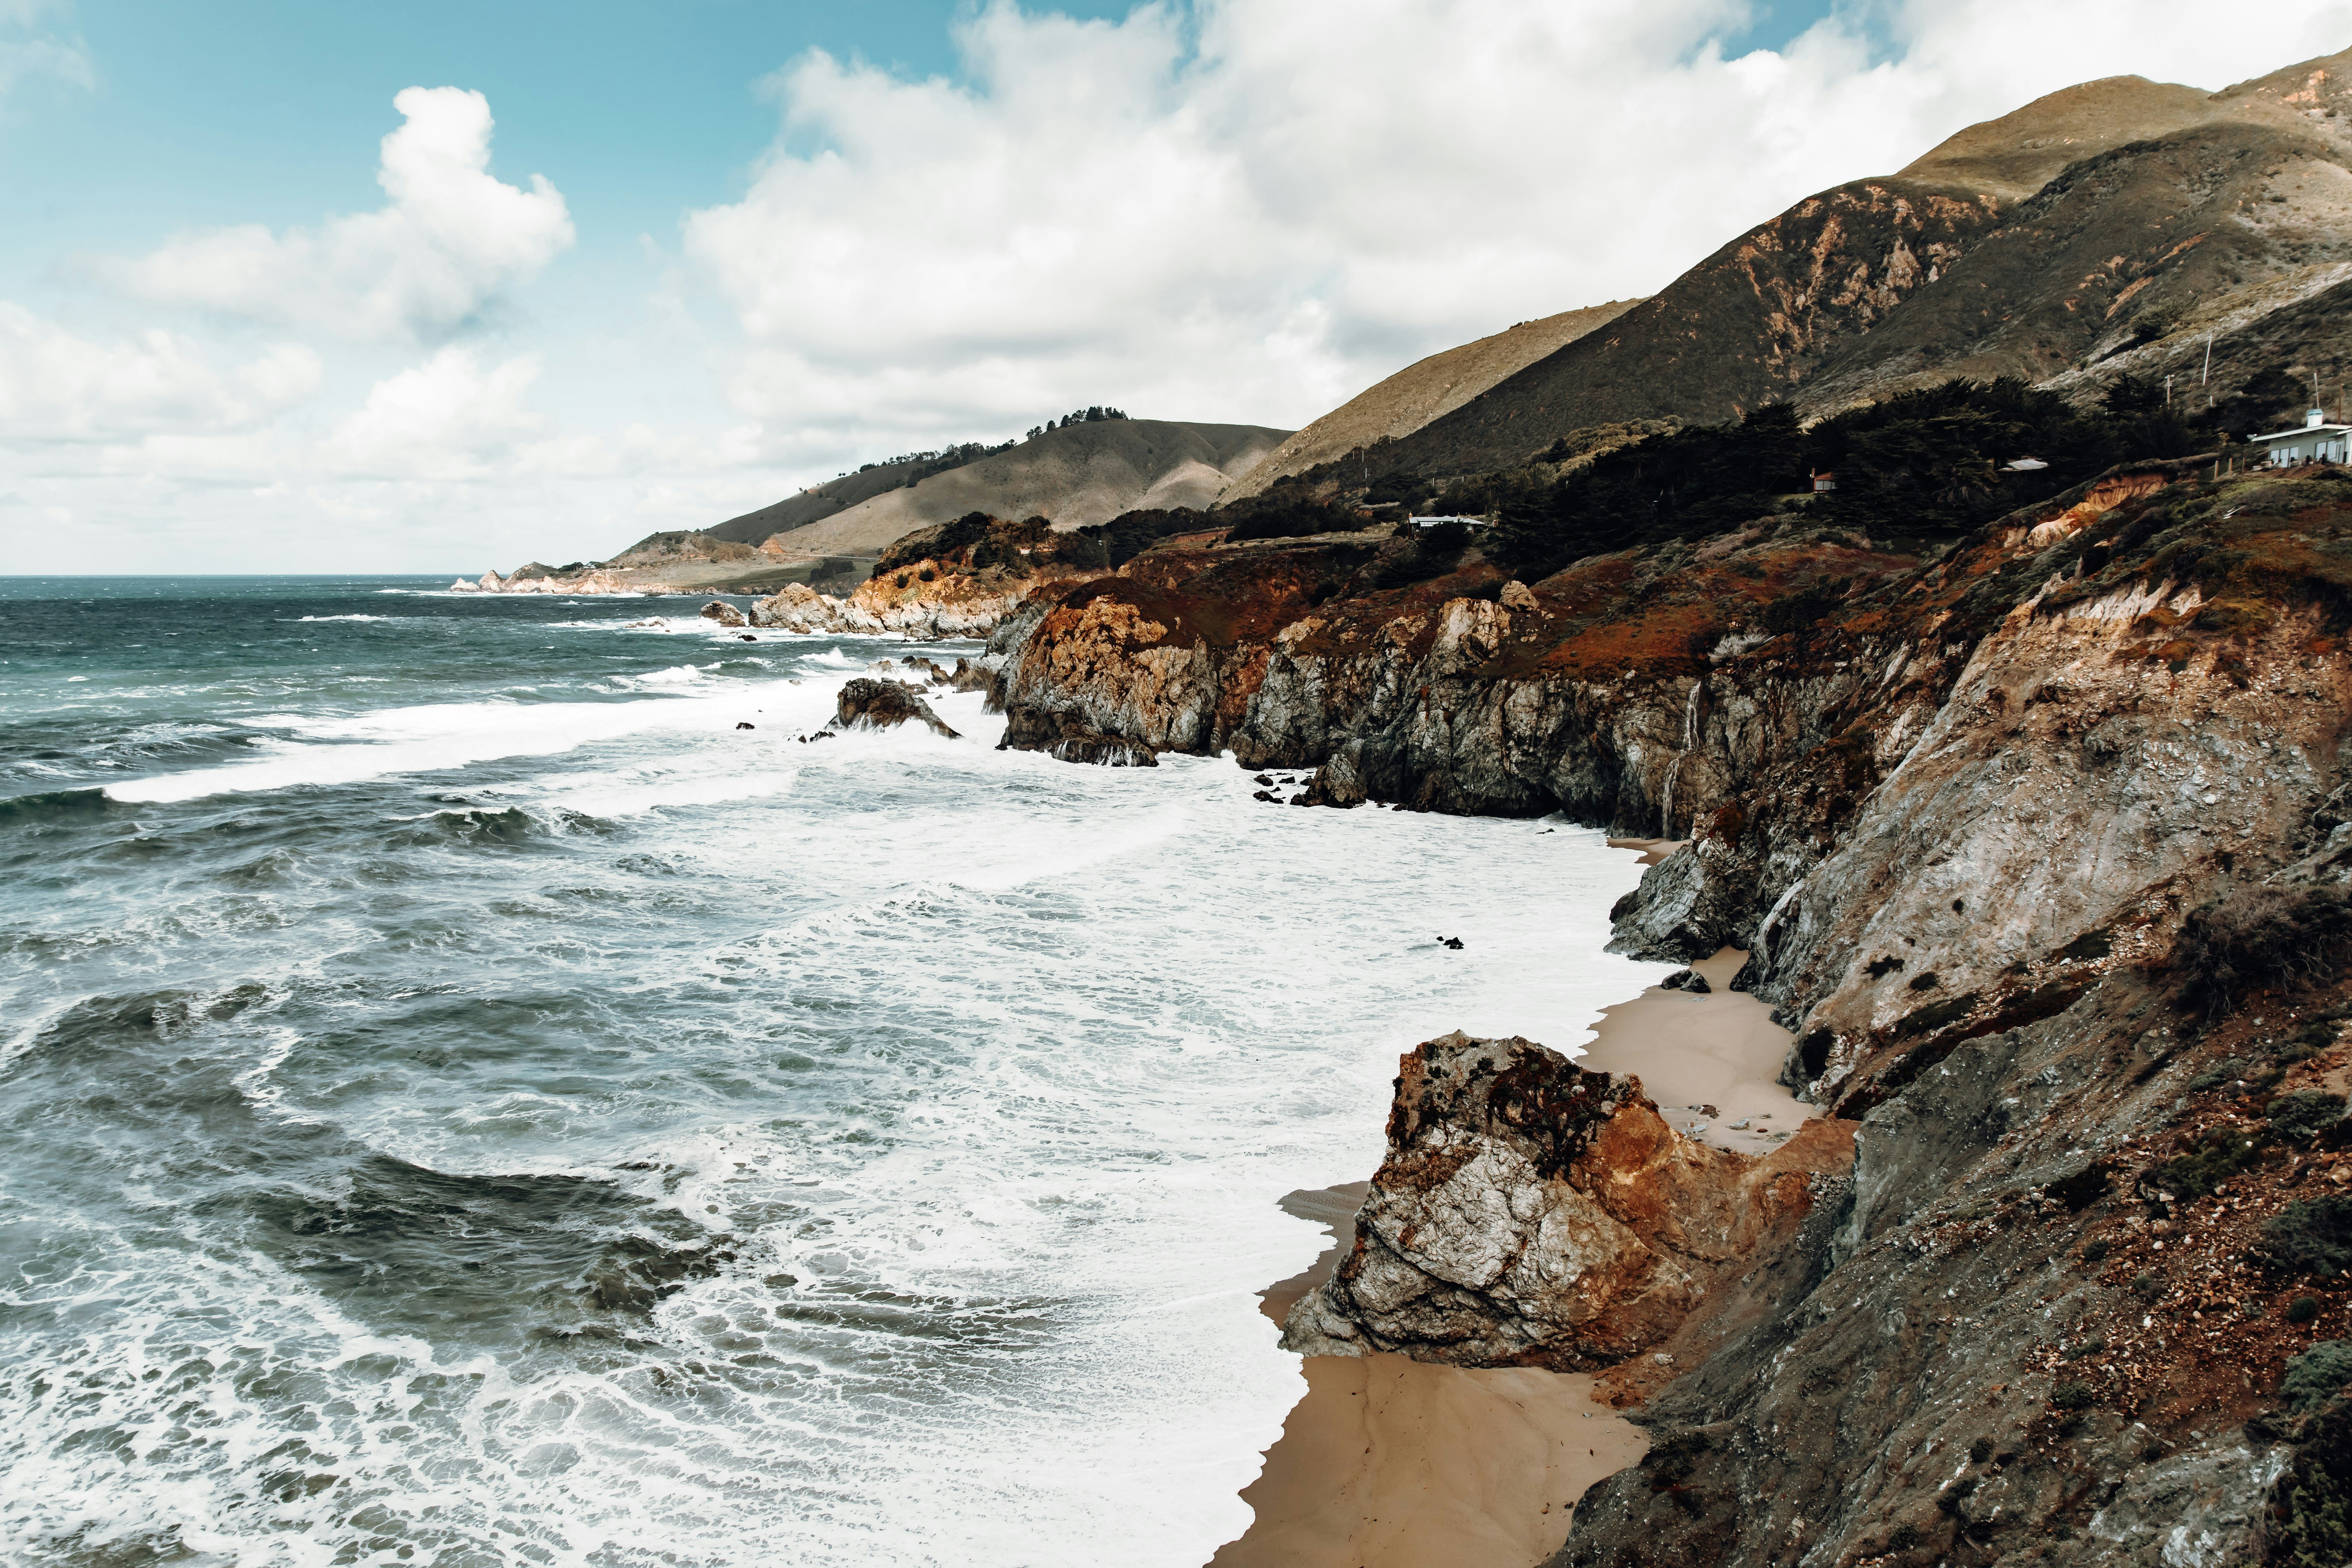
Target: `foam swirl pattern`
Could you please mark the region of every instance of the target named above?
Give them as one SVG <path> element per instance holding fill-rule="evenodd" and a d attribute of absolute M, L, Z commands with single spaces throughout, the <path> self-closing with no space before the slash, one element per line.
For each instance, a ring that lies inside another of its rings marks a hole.
<path fill-rule="evenodd" d="M 680 602 L 443 597 L 405 581 L 16 581 L 0 597 L 0 1557 L 29 1564 L 1196 1563 L 1248 1521 L 1237 1499 L 1300 1384 L 1252 1292 L 1313 1257 L 1318 1234 L 1272 1200 L 1371 1169 L 1398 1049 L 1452 1027 L 1570 1043 L 1648 971 L 1597 952 L 1632 858 L 1567 826 L 1267 807 L 1230 762 L 1170 757 L 1160 770 L 1095 770 L 992 749 L 1000 727 L 969 695 L 932 700 L 963 741 L 904 731 L 803 743 L 842 681 L 898 644 L 719 631 Z"/>

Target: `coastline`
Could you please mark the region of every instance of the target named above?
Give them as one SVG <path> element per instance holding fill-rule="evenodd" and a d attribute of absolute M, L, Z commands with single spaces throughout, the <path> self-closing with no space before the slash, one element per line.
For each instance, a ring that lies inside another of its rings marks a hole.
<path fill-rule="evenodd" d="M 1620 1411 L 1654 1393 L 1658 1376 L 1557 1373 L 1532 1368 L 1465 1369 L 1380 1354 L 1301 1358 L 1307 1391 L 1291 1411 L 1257 1478 L 1239 1494 L 1255 1514 L 1247 1531 L 1215 1552 L 1209 1568 L 1454 1568 L 1465 1562 L 1533 1567 L 1558 1550 L 1585 1489 L 1643 1457 L 1648 1436 Z M 1702 994 L 1650 987 L 1603 1010 L 1589 1042 L 1568 1049 L 1587 1068 L 1637 1075 L 1665 1117 L 1685 1133 L 1746 1154 L 1766 1153 L 1816 1113 L 1776 1081 L 1790 1039 L 1757 999 L 1727 989 L 1748 954 L 1727 947 L 1691 966 L 1712 988 Z M 1262 1309 L 1276 1322 L 1336 1269 L 1369 1182 L 1289 1193 L 1278 1202 L 1286 1212 L 1325 1225 L 1332 1239 L 1309 1268 L 1261 1291 Z M 1653 866 L 1680 846 L 1676 840 L 1610 840 Z"/>
<path fill-rule="evenodd" d="M 1536 1564 L 1559 1546 L 1576 1501 L 1593 1482 L 1641 1458 L 1647 1436 L 1599 1397 L 1591 1376 L 1524 1368 L 1465 1369 L 1381 1354 L 1301 1358 L 1307 1391 L 1294 1406 L 1257 1479 L 1239 1494 L 1255 1513 L 1248 1531 L 1216 1552 L 1210 1568 L 1457 1568 L 1464 1563 Z M 1310 1268 L 1261 1291 L 1262 1310 L 1278 1324 L 1299 1298 L 1330 1277 L 1369 1182 L 1287 1194 L 1279 1206 L 1331 1230 L 1330 1242 Z"/>

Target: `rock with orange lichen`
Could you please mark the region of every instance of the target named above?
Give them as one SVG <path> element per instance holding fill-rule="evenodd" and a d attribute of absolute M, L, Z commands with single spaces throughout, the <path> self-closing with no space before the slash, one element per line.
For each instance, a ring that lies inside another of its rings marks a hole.
<path fill-rule="evenodd" d="M 1466 1366 L 1531 1364 L 1566 1370 L 1608 1365 L 1656 1345 L 1679 1328 L 1728 1266 L 1747 1269 L 1792 1237 L 1820 1192 L 1836 1185 L 1852 1161 L 1851 1127 L 1817 1121 L 1764 1159 L 1718 1150 L 1680 1135 L 1664 1121 L 1635 1079 L 1588 1071 L 1526 1039 L 1475 1039 L 1458 1033 L 1424 1043 L 1404 1057 L 1389 1124 L 1389 1152 L 1357 1220 L 1354 1246 L 1328 1285 L 1300 1300 L 1285 1326 L 1285 1347 L 1307 1354 L 1396 1352 Z"/>

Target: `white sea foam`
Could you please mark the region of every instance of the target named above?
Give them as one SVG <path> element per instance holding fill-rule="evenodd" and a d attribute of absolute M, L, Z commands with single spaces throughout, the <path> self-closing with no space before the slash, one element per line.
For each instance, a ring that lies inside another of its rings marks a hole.
<path fill-rule="evenodd" d="M 744 682 L 736 689 L 708 696 L 654 696 L 633 701 L 476 702 L 425 705 L 320 721 L 280 714 L 253 720 L 254 727 L 294 730 L 257 759 L 109 785 L 110 797 L 125 802 L 175 802 L 217 794 L 265 792 L 300 786 L 348 784 L 402 774 L 439 773 L 493 759 L 551 754 L 650 732 L 685 733 L 725 731 L 782 700 L 781 682 Z M 656 684 L 686 685 L 683 677 Z"/>
<path fill-rule="evenodd" d="M 1410 815 L 1269 808 L 1229 760 L 1166 756 L 1157 770 L 1089 769 L 993 748 L 1004 723 L 970 692 L 928 698 L 961 741 L 911 725 L 801 742 L 868 655 L 828 649 L 794 666 L 823 676 L 616 701 L 436 705 L 335 718 L 276 714 L 271 752 L 252 762 L 121 787 L 150 801 L 537 759 L 459 777 L 470 800 L 601 820 L 535 858 L 434 847 L 425 881 L 398 883 L 373 839 L 352 851 L 365 899 L 308 906 L 214 895 L 104 924 L 141 974 L 231 949 L 271 999 L 142 1069 L 218 1074 L 253 1117 L 442 1173 L 604 1179 L 725 1237 L 733 1260 L 604 1339 L 535 1341 L 492 1354 L 397 1327 L 340 1297 L 341 1278 L 197 1229 L 166 1247 L 152 1233 L 197 1222 L 152 1151 L 105 1178 L 136 1212 L 43 1222 L 83 1262 L 28 1285 L 15 1321 L 53 1316 L 84 1373 L 0 1408 L 0 1548 L 150 1542 L 243 1566 L 447 1555 L 486 1564 L 1028 1567 L 1108 1563 L 1192 1568 L 1249 1522 L 1239 1497 L 1301 1385 L 1254 1294 L 1313 1258 L 1321 1232 L 1274 1206 L 1286 1190 L 1363 1178 L 1376 1164 L 1397 1052 L 1454 1026 L 1571 1046 L 1652 970 L 1600 952 L 1609 904 L 1639 873 L 1593 831 Z M 379 981 L 362 965 L 389 918 L 400 944 Z M 195 1079 L 205 1138 L 231 1121 Z"/>

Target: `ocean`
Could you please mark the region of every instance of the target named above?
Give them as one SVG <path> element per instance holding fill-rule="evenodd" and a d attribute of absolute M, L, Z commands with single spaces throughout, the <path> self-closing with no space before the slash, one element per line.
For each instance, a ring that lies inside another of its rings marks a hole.
<path fill-rule="evenodd" d="M 1595 1016 L 1659 972 L 1599 952 L 1635 857 L 1572 825 L 1269 806 L 1230 757 L 1103 770 L 992 749 L 1002 727 L 971 694 L 930 699 L 960 740 L 909 728 L 812 741 L 842 682 L 880 659 L 977 653 L 978 646 L 729 632 L 694 616 L 699 600 L 454 595 L 440 579 L 0 579 L 0 1559 L 25 1564 L 1197 1564 L 1249 1522 L 1238 1498 L 1304 1384 L 1255 1293 L 1310 1262 L 1323 1238 L 1276 1200 L 1372 1173 L 1399 1052 L 1453 1027 L 1574 1046 Z"/>

